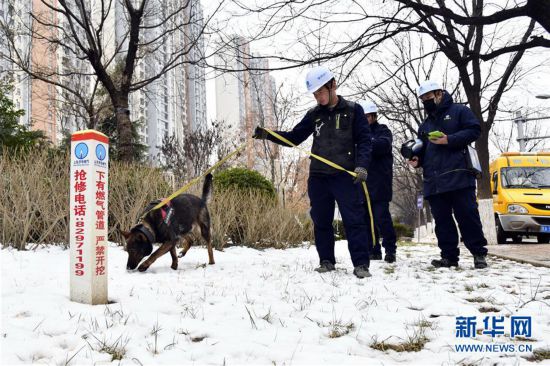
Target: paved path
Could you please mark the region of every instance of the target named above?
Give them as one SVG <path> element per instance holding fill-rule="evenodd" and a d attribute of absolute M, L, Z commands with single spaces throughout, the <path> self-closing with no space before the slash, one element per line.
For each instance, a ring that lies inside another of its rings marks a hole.
<path fill-rule="evenodd" d="M 508 259 L 524 263 L 528 263 L 537 266 L 541 266 L 550 268 L 550 244 L 505 244 L 503 245 L 490 245 L 487 247 L 490 255 L 496 256 L 501 258 Z"/>

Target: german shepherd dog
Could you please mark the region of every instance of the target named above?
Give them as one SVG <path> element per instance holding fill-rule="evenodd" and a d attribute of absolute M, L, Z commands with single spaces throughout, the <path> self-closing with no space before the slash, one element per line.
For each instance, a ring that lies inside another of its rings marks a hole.
<path fill-rule="evenodd" d="M 183 249 L 180 253 L 180 258 L 186 254 L 195 238 L 202 238 L 206 241 L 210 265 L 215 264 L 212 250 L 210 216 L 206 205 L 212 184 L 212 175 L 208 174 L 204 181 L 201 198 L 190 194 L 181 194 L 172 199 L 168 204 L 157 210 L 150 210 L 161 201 L 157 200 L 150 203 L 143 212 L 147 214 L 133 227 L 127 232 L 121 231 L 126 240 L 126 249 L 128 253 L 127 270 L 134 270 L 145 256 L 151 256 L 138 266 L 138 270 L 142 272 L 147 270 L 160 256 L 170 252 L 172 259 L 171 269 L 177 270 L 178 264 L 178 259 L 176 255 L 176 248 L 178 243 L 183 243 Z M 153 243 L 161 243 L 160 247 L 151 255 L 153 249 Z"/>

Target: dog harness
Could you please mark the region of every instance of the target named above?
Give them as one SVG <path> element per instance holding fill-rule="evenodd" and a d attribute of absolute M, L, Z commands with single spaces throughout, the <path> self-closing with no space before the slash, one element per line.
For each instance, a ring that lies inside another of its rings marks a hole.
<path fill-rule="evenodd" d="M 163 220 L 166 225 L 168 225 L 172 216 L 173 212 L 173 209 L 171 205 L 171 201 L 168 201 L 161 209 L 161 215 Z"/>
<path fill-rule="evenodd" d="M 155 234 L 144 225 L 142 223 L 142 218 L 132 229 L 132 231 L 138 231 L 142 233 L 147 239 L 150 244 L 155 243 Z M 170 200 L 167 204 L 160 209 L 161 214 L 164 224 L 168 226 L 171 218 L 173 215 L 173 208 Z M 157 202 L 156 200 L 152 203 Z M 157 201 L 160 202 L 160 200 Z"/>

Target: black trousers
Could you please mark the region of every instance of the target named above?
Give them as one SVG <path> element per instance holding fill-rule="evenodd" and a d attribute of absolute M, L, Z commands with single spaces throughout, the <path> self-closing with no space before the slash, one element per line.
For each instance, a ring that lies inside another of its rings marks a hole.
<path fill-rule="evenodd" d="M 483 233 L 475 192 L 475 188 L 472 187 L 434 195 L 427 197 L 435 222 L 435 231 L 438 241 L 438 245 L 441 251 L 441 257 L 458 262 L 460 252 L 458 246 L 459 238 L 453 215 L 456 219 L 461 235 L 468 250 L 474 255 L 486 255 L 487 251 L 486 247 L 487 243 Z"/>
<path fill-rule="evenodd" d="M 391 215 L 389 209 L 389 202 L 385 201 L 371 201 L 371 205 L 375 231 L 375 243 L 374 247 L 369 247 L 371 248 L 370 252 L 373 254 L 381 254 L 381 247 L 383 246 L 386 254 L 396 254 L 396 243 L 397 239 Z M 367 210 L 367 214 L 366 219 L 370 231 L 370 222 Z M 380 237 L 382 237 L 382 246 L 380 243 Z"/>
<path fill-rule="evenodd" d="M 348 243 L 348 247 L 354 267 L 361 265 L 369 265 L 368 246 L 372 245 L 369 237 L 365 220 L 364 195 L 360 184 L 353 184 L 353 178 L 345 172 L 341 174 L 321 176 L 310 176 L 308 180 L 308 193 L 311 205 L 311 215 L 314 225 L 315 244 L 321 261 L 326 260 L 334 264 L 335 262 L 334 247 L 335 243 L 333 225 L 335 206 L 335 202 L 338 204 L 345 230 Z"/>

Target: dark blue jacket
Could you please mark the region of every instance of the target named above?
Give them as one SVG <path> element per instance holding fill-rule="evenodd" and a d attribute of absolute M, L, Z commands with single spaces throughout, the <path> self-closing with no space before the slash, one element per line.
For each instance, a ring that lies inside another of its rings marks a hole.
<path fill-rule="evenodd" d="M 334 162 L 348 170 L 352 171 L 357 167 L 368 168 L 371 156 L 371 141 L 370 130 L 363 109 L 359 104 L 347 101 L 339 95 L 339 102 L 335 107 L 330 109 L 325 106 L 317 106 L 309 110 L 301 121 L 290 131 L 274 131 L 297 145 L 308 139 L 309 135 L 314 134 L 312 152 Z M 310 166 L 310 174 L 317 175 L 333 175 L 342 172 L 317 160 L 312 158 Z M 287 144 L 268 134 L 269 140 L 287 147 Z"/>
<path fill-rule="evenodd" d="M 392 133 L 386 125 L 375 122 L 370 125 L 372 140 L 372 158 L 368 170 L 368 177 L 367 184 L 371 201 L 386 201 L 388 202 L 392 200 L 393 157 L 392 150 Z"/>
<path fill-rule="evenodd" d="M 424 186 L 424 197 L 475 186 L 475 176 L 467 170 L 466 157 L 466 147 L 479 138 L 481 132 L 480 123 L 471 110 L 466 106 L 454 103 L 450 94 L 445 91 L 442 101 L 433 115 L 429 115 L 419 128 L 419 136 L 424 142 L 424 148 L 420 156 L 421 164 L 423 168 Z M 428 141 L 427 133 L 438 130 L 448 135 L 448 145 L 437 145 Z"/>

